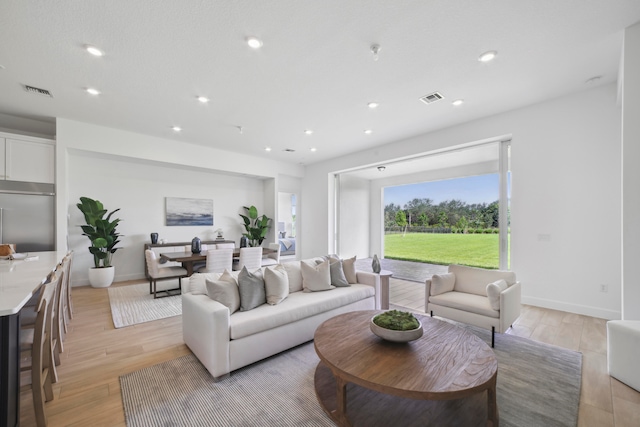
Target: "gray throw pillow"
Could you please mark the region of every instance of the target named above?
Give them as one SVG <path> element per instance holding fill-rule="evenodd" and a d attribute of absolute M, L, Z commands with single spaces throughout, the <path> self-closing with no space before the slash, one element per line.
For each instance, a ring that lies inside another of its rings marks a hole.
<path fill-rule="evenodd" d="M 240 308 L 240 298 L 238 288 L 238 286 L 233 282 L 222 280 L 210 280 L 206 280 L 207 295 L 212 299 L 219 302 L 227 307 L 231 315 Z"/>
<path fill-rule="evenodd" d="M 243 267 L 238 276 L 238 282 L 240 298 L 240 311 L 247 311 L 266 303 L 266 299 L 265 288 L 262 271 L 258 269 L 252 273 L 247 270 L 246 266 Z"/>
<path fill-rule="evenodd" d="M 345 276 L 342 265 L 342 260 L 335 258 L 329 255 L 327 258 L 330 264 L 330 277 L 332 285 L 338 287 L 346 287 L 350 286 L 350 285 Z M 323 261 L 316 260 L 316 264 L 319 264 Z"/>

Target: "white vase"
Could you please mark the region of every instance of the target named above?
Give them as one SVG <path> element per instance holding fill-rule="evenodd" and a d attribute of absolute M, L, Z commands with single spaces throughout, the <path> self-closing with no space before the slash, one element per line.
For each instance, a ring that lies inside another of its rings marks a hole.
<path fill-rule="evenodd" d="M 115 269 L 112 265 L 111 267 L 93 268 L 89 268 L 89 281 L 91 286 L 95 288 L 100 288 L 109 287 L 112 283 L 114 279 Z"/>

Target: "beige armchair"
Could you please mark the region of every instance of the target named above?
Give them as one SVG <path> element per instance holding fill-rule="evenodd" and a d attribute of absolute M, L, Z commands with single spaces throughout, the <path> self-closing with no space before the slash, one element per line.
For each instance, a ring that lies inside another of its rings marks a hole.
<path fill-rule="evenodd" d="M 504 333 L 520 315 L 521 309 L 521 284 L 516 281 L 516 276 L 514 272 L 501 270 L 492 270 L 456 265 L 450 265 L 446 274 L 436 275 L 426 281 L 425 304 L 425 311 L 432 316 L 438 316 L 492 330 L 492 348 L 494 344 L 495 332 Z"/>

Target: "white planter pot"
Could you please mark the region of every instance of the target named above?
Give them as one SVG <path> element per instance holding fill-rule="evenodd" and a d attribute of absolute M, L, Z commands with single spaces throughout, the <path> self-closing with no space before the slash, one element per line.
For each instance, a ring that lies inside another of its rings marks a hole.
<path fill-rule="evenodd" d="M 89 281 L 91 286 L 95 288 L 100 288 L 109 287 L 112 283 L 114 279 L 115 269 L 112 265 L 111 267 L 97 268 L 89 268 Z"/>

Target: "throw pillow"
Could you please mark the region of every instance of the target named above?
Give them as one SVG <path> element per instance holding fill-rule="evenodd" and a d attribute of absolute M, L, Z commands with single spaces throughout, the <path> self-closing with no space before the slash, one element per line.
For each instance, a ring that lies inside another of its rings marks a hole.
<path fill-rule="evenodd" d="M 345 276 L 342 264 L 342 260 L 330 256 L 326 259 L 328 260 L 330 265 L 330 280 L 332 285 L 336 287 L 346 287 L 350 286 L 350 285 Z M 316 264 L 319 264 L 323 261 L 316 260 Z"/>
<path fill-rule="evenodd" d="M 267 267 L 264 272 L 264 278 L 266 297 L 267 304 L 275 305 L 283 301 L 289 295 L 289 282 L 286 270 L 281 264 L 273 267 Z"/>
<path fill-rule="evenodd" d="M 240 311 L 248 311 L 261 305 L 266 303 L 266 297 L 264 284 L 262 270 L 258 269 L 252 273 L 247 270 L 246 266 L 243 267 L 238 276 L 238 282 L 240 298 Z"/>
<path fill-rule="evenodd" d="M 505 290 L 508 286 L 505 280 L 501 279 L 497 281 L 489 284 L 488 284 L 486 288 L 487 296 L 492 309 L 498 311 L 500 310 L 500 296 L 501 292 Z"/>
<path fill-rule="evenodd" d="M 231 314 L 238 310 L 240 306 L 240 297 L 238 287 L 234 282 L 223 280 L 208 280 L 207 278 L 206 283 L 207 295 L 212 299 L 226 306 Z"/>
<path fill-rule="evenodd" d="M 301 267 L 300 268 L 301 261 L 295 261 L 293 262 L 286 262 L 281 264 L 285 269 L 287 273 L 289 284 L 289 293 L 297 292 L 303 290 L 302 278 Z"/>
<path fill-rule="evenodd" d="M 355 264 L 356 260 L 356 256 L 348 259 L 344 259 L 342 262 L 343 271 L 348 283 L 353 284 L 357 284 L 357 277 Z"/>
<path fill-rule="evenodd" d="M 219 273 L 215 274 L 217 276 L 211 277 L 212 274 L 195 273 L 188 278 L 188 292 L 194 295 L 207 295 L 206 280 L 207 278 L 211 280 L 218 280 Z"/>
<path fill-rule="evenodd" d="M 336 288 L 331 285 L 330 270 L 330 266 L 328 261 L 325 261 L 315 266 L 313 266 L 303 261 L 301 263 L 300 262 L 303 280 L 303 291 L 308 292 L 323 291 Z"/>
<path fill-rule="evenodd" d="M 433 275 L 431 281 L 431 288 L 430 295 L 433 296 L 441 294 L 447 292 L 453 291 L 455 283 L 455 275 L 456 274 L 452 273 L 439 274 L 441 275 L 435 274 Z"/>

